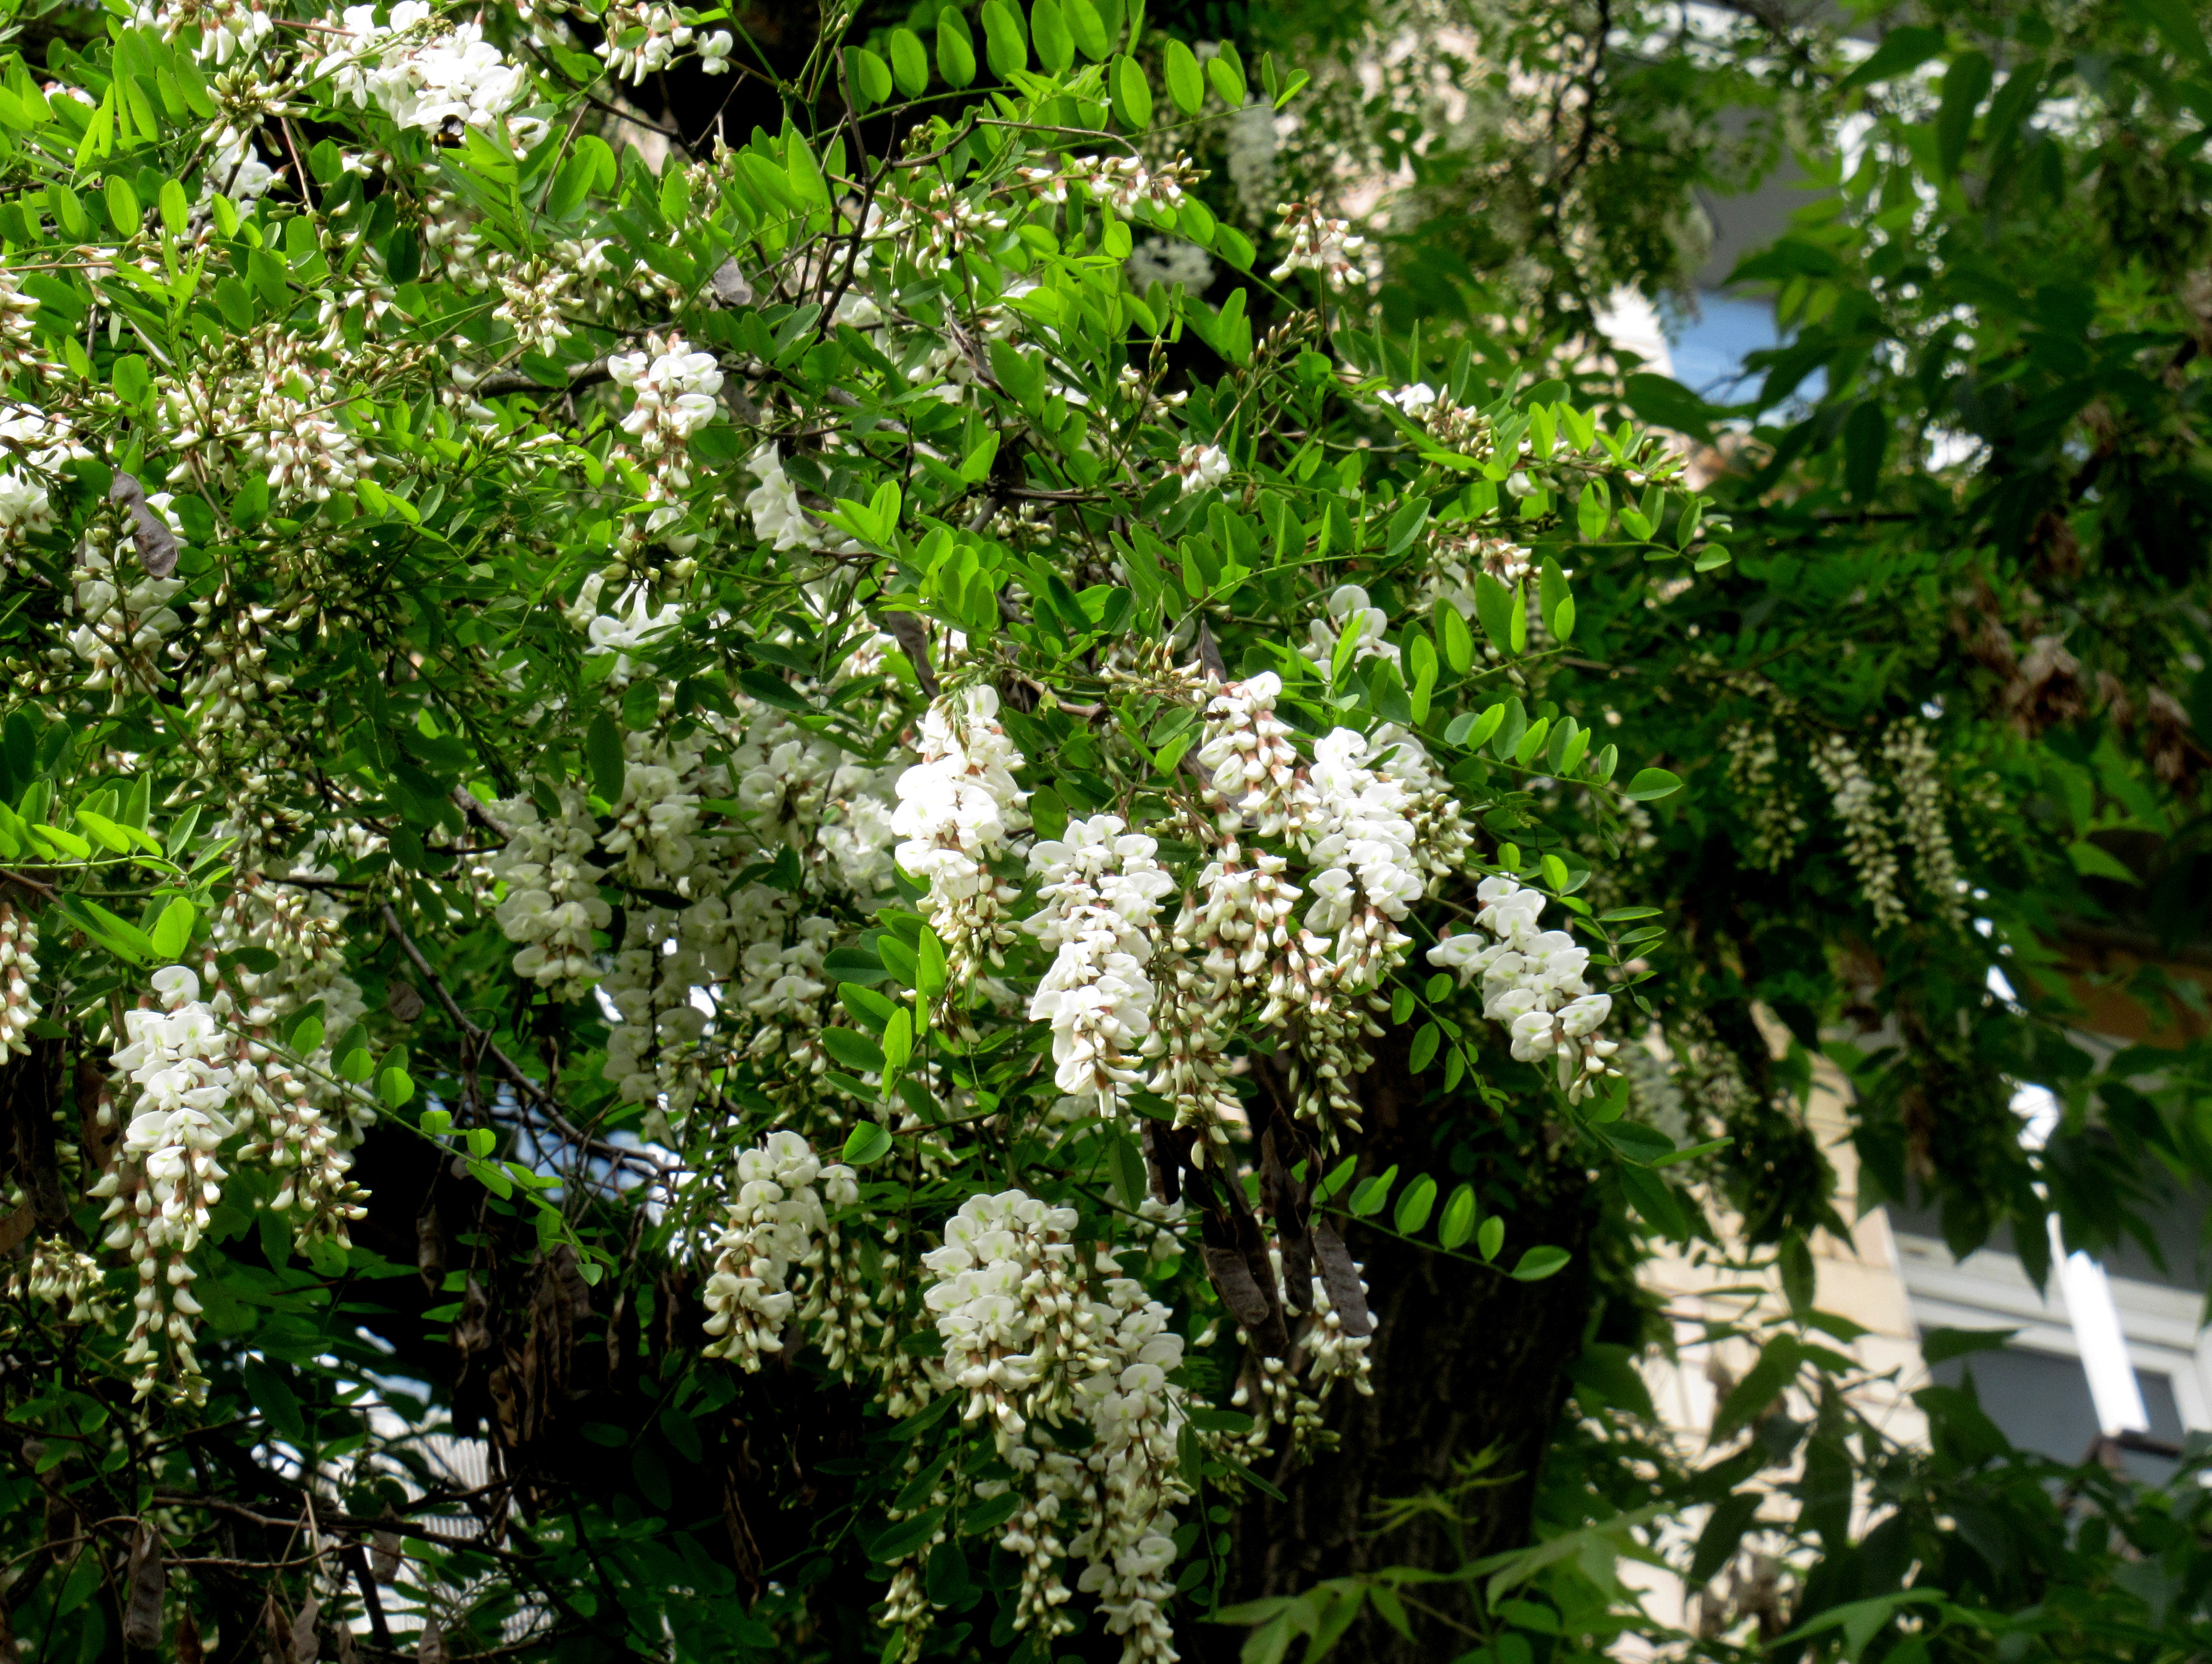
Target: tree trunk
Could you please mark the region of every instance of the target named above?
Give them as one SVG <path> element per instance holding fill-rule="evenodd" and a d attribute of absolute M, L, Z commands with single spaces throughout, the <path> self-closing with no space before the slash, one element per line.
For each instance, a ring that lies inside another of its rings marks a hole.
<path fill-rule="evenodd" d="M 1281 1503 L 1256 1494 L 1234 1521 L 1225 1603 L 1302 1592 L 1324 1579 L 1402 1564 L 1443 1571 L 1528 1543 L 1537 1476 L 1563 1403 L 1566 1366 L 1580 1350 L 1594 1293 L 1586 1255 L 1594 1216 L 1585 1173 L 1531 1153 L 1500 1264 L 1540 1243 L 1563 1247 L 1574 1257 L 1563 1272 L 1529 1284 L 1359 1226 L 1347 1232 L 1348 1246 L 1362 1264 L 1377 1329 L 1370 1345 L 1372 1396 L 1338 1392 L 1327 1417 L 1339 1444 L 1302 1469 L 1279 1459 L 1263 1473 L 1287 1498 Z M 1363 1085 L 1368 1125 L 1361 1175 L 1398 1164 L 1403 1182 L 1423 1172 L 1449 1179 L 1434 1131 L 1439 1119 L 1468 1114 L 1466 1107 L 1425 1103 L 1420 1082 L 1406 1069 L 1402 1039 L 1394 1033 Z M 1369 1615 L 1347 1633 L 1331 1655 L 1346 1664 L 1435 1664 L 1476 1644 L 1468 1631 L 1416 1613 L 1411 1641 Z M 1390 1502 L 1449 1490 L 1479 1464 L 1483 1484 L 1462 1491 L 1455 1505 L 1461 1521 L 1425 1511 L 1387 1534 L 1378 1531 L 1381 1512 Z M 1200 1624 L 1192 1651 L 1224 1664 L 1235 1658 L 1247 1630 Z M 1419 1588 L 1418 1599 L 1472 1629 L 1468 1588 L 1449 1582 Z"/>

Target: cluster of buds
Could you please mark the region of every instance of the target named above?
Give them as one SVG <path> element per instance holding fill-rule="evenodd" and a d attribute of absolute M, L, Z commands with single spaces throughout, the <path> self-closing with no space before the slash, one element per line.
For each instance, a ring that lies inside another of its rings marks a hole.
<path fill-rule="evenodd" d="M 29 1049 L 25 1038 L 29 1027 L 40 1018 L 41 1009 L 33 992 L 39 970 L 37 962 L 38 933 L 35 921 L 8 902 L 0 901 L 0 1057 L 9 1053 L 27 1054 Z"/>
<path fill-rule="evenodd" d="M 1166 165 L 1154 166 L 1134 155 L 1105 157 L 1089 155 L 1066 158 L 1058 169 L 1024 168 L 1017 170 L 1019 178 L 1046 201 L 1064 204 L 1073 191 L 1080 191 L 1127 218 L 1141 207 L 1171 212 L 1178 208 L 1188 190 L 1205 176 L 1185 155 Z"/>
<path fill-rule="evenodd" d="M 1417 382 L 1395 390 L 1376 393 L 1378 401 L 1399 410 L 1408 420 L 1417 422 L 1442 447 L 1479 460 L 1486 460 L 1495 448 L 1491 421 L 1479 411 L 1462 405 L 1425 383 Z"/>
<path fill-rule="evenodd" d="M 38 1300 L 59 1309 L 60 1320 L 73 1326 L 104 1321 L 108 1314 L 101 1294 L 101 1271 L 95 1259 L 58 1237 L 41 1234 L 33 1240 L 27 1259 L 10 1274 L 7 1291 L 11 1301 Z"/>
<path fill-rule="evenodd" d="M 910 256 L 917 265 L 927 265 L 951 260 L 969 247 L 987 243 L 1006 229 L 1006 216 L 951 184 L 935 183 L 926 198 L 902 200 L 895 214 L 871 229 L 871 236 L 906 240 Z"/>
<path fill-rule="evenodd" d="M 1340 288 L 1364 275 L 1353 257 L 1366 247 L 1366 239 L 1352 233 L 1348 222 L 1328 216 L 1316 204 L 1304 200 L 1279 205 L 1278 235 L 1290 243 L 1285 259 L 1269 275 L 1278 281 L 1297 271 L 1309 270 L 1317 272 L 1331 288 Z"/>
<path fill-rule="evenodd" d="M 532 259 L 515 265 L 500 275 L 501 303 L 493 313 L 494 319 L 509 325 L 523 350 L 545 353 L 574 332 L 562 314 L 563 301 L 574 273 L 569 269 Z"/>

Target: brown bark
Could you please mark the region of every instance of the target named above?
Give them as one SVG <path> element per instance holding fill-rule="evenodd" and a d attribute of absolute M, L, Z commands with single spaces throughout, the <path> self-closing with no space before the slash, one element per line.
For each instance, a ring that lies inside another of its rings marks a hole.
<path fill-rule="evenodd" d="M 1586 1254 L 1595 1214 L 1584 1173 L 1535 1159 L 1509 1226 L 1503 1265 L 1540 1242 L 1570 1250 L 1570 1266 L 1549 1280 L 1526 1284 L 1355 1224 L 1346 1234 L 1363 1267 L 1376 1327 L 1370 1346 L 1373 1396 L 1340 1394 L 1328 1406 L 1338 1447 L 1299 1471 L 1279 1460 L 1261 1472 L 1286 1496 L 1284 1503 L 1255 1495 L 1236 1518 L 1224 1604 L 1304 1591 L 1324 1579 L 1404 1564 L 1443 1571 L 1528 1543 L 1537 1476 L 1565 1399 L 1565 1368 L 1581 1349 L 1593 1295 Z M 1386 1049 L 1363 1087 L 1369 1115 L 1361 1176 L 1397 1163 L 1404 1181 L 1422 1172 L 1449 1179 L 1431 1134 L 1439 1110 L 1423 1104 L 1423 1078 L 1407 1073 L 1401 1042 Z M 1370 1615 L 1354 1625 L 1331 1655 L 1347 1664 L 1432 1664 L 1476 1644 L 1450 1624 L 1416 1616 L 1410 1642 Z M 1378 1511 L 1391 1501 L 1449 1489 L 1484 1454 L 1484 1484 L 1460 1493 L 1461 1525 L 1431 1512 L 1387 1534 L 1376 1531 Z M 1199 1624 L 1192 1638 L 1202 1656 L 1227 1664 L 1249 1630 Z M 1422 1601 L 1468 1624 L 1467 1586 L 1443 1582 L 1413 1591 Z"/>

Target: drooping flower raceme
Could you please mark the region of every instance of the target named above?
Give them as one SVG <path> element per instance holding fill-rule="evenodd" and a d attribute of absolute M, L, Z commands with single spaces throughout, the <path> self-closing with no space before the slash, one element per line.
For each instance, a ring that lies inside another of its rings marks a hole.
<path fill-rule="evenodd" d="M 41 1009 L 33 992 L 38 973 L 37 952 L 39 937 L 35 921 L 5 901 L 0 901 L 0 1056 L 14 1053 L 27 1055 L 29 1048 L 25 1037 L 31 1025 L 38 1020 Z"/>
<path fill-rule="evenodd" d="M 927 917 L 945 951 L 952 988 L 969 986 L 986 963 L 998 965 L 1012 933 L 1002 911 L 1018 892 L 993 871 L 1013 833 L 1027 828 L 1026 793 L 1012 777 L 1024 760 L 997 721 L 998 695 L 993 688 L 982 685 L 950 693 L 933 703 L 920 724 L 919 760 L 899 777 L 890 830 L 900 838 L 896 857 L 905 872 L 928 881 Z"/>
<path fill-rule="evenodd" d="M 1162 899 L 1174 887 L 1171 877 L 1156 859 L 1157 840 L 1128 832 L 1121 818 L 1109 814 L 1069 823 L 1063 838 L 1036 844 L 1030 855 L 1030 869 L 1042 880 L 1039 894 L 1048 905 L 1024 926 L 1056 954 L 1030 1004 L 1029 1015 L 1052 1027 L 1056 1084 L 1062 1092 L 1091 1099 L 1102 1114 L 1115 1114 L 1122 1092 L 1138 1080 L 1137 1057 L 1151 1031 L 1155 990 L 1146 968 L 1154 951 L 1153 923 Z"/>
<path fill-rule="evenodd" d="M 194 1402 L 206 1392 L 192 1350 L 193 1320 L 201 1309 L 189 1290 L 196 1274 L 185 1259 L 205 1231 L 228 1174 L 216 1153 L 234 1129 L 228 1112 L 237 1085 L 230 1041 L 214 1011 L 201 1000 L 198 976 L 181 965 L 156 971 L 151 981 L 162 1006 L 125 1012 L 126 1045 L 112 1055 L 112 1066 L 136 1088 L 135 1113 L 127 1126 L 119 1161 L 91 1192 L 109 1200 L 104 1218 L 115 1221 L 106 1246 L 129 1252 L 140 1281 L 125 1363 L 141 1366 L 137 1395 L 149 1396 L 161 1377 L 154 1339 L 165 1332 L 175 1360 L 179 1390 Z"/>
<path fill-rule="evenodd" d="M 748 1372 L 760 1369 L 762 1354 L 782 1351 L 784 1329 L 810 1284 L 823 1283 L 825 1261 L 839 1241 L 827 1210 L 851 1206 L 859 1198 L 855 1174 L 842 1163 L 824 1166 L 800 1134 L 780 1130 L 740 1154 L 737 1161 L 738 1195 L 729 1207 L 704 1296 L 710 1314 L 705 1326 L 714 1338 L 704 1350 L 708 1356 L 730 1358 Z"/>
<path fill-rule="evenodd" d="M 1537 923 L 1545 902 L 1541 893 L 1503 876 L 1485 879 L 1478 889 L 1480 931 L 1449 936 L 1428 951 L 1431 963 L 1456 972 L 1462 985 L 1482 978 L 1485 1016 L 1509 1027 L 1513 1058 L 1529 1063 L 1556 1056 L 1560 1084 L 1576 1102 L 1594 1090 L 1602 1077 L 1620 1072 L 1607 1062 L 1619 1045 L 1597 1032 L 1611 1012 L 1611 997 L 1591 990 L 1584 978 L 1590 954 L 1565 931 L 1541 931 Z"/>

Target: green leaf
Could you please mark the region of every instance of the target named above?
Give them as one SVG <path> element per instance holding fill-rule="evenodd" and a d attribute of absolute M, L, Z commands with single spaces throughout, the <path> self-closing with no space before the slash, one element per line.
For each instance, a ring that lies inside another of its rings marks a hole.
<path fill-rule="evenodd" d="M 134 235 L 140 229 L 143 216 L 143 210 L 131 184 L 119 174 L 109 176 L 103 187 L 103 196 L 108 216 L 118 235 L 125 237 Z"/>
<path fill-rule="evenodd" d="M 1721 1444 L 1753 1420 L 1796 1378 L 1803 1359 L 1798 1341 L 1789 1335 L 1778 1335 L 1766 1343 L 1758 1361 L 1725 1399 L 1716 1413 L 1708 1440 L 1712 1444 Z"/>
<path fill-rule="evenodd" d="M 2086 839 L 2075 841 L 2067 846 L 2067 854 L 2076 872 L 2084 876 L 2108 879 L 2138 886 L 2142 882 L 2135 873 L 2104 848 Z"/>
<path fill-rule="evenodd" d="M 1683 783 L 1678 776 L 1665 769 L 1649 767 L 1638 771 L 1622 795 L 1630 802 L 1646 802 L 1662 799 L 1681 789 Z"/>
<path fill-rule="evenodd" d="M 947 83 L 957 88 L 965 88 L 974 82 L 976 66 L 971 33 L 962 11 L 957 6 L 948 6 L 939 12 L 936 29 L 936 61 L 939 70 Z"/>
<path fill-rule="evenodd" d="M 1697 1540 L 1688 1581 L 1692 1588 L 1703 1586 L 1734 1558 L 1743 1535 L 1757 1515 L 1765 1496 L 1761 1492 L 1744 1491 L 1731 1494 L 1714 1508 Z"/>
<path fill-rule="evenodd" d="M 823 1047 L 834 1060 L 848 1069 L 865 1073 L 883 1074 L 886 1066 L 885 1053 L 875 1041 L 856 1030 L 830 1026 L 820 1031 Z"/>
<path fill-rule="evenodd" d="M 193 905 L 185 898 L 179 897 L 171 900 L 161 914 L 150 935 L 155 957 L 173 961 L 179 957 L 189 945 L 197 918 Z"/>
<path fill-rule="evenodd" d="M 912 1519 L 890 1526 L 867 1545 L 867 1553 L 871 1558 L 883 1563 L 896 1561 L 928 1544 L 940 1527 L 947 1509 L 940 1507 L 931 1509 Z"/>
<path fill-rule="evenodd" d="M 890 68 L 879 55 L 866 47 L 848 47 L 847 56 L 848 73 L 861 107 L 887 103 L 892 95 L 894 86 Z"/>
<path fill-rule="evenodd" d="M 1005 82 L 1028 67 L 1028 48 L 1019 9 L 1007 0 L 987 0 L 981 14 L 986 36 L 987 58 L 994 74 Z"/>
<path fill-rule="evenodd" d="M 1597 542 L 1602 539 L 1609 524 L 1611 509 L 1607 487 L 1602 479 L 1593 478 L 1587 483 L 1577 499 L 1577 524 L 1582 539 L 1586 542 Z"/>
<path fill-rule="evenodd" d="M 1983 1330 L 1938 1327 L 1923 1332 L 1921 1350 L 1924 1362 L 1932 1367 L 1977 1351 L 2004 1349 L 2020 1332 L 2017 1329 Z"/>
<path fill-rule="evenodd" d="M 1559 613 L 1562 604 L 1571 605 L 1567 582 L 1555 558 L 1547 554 L 1542 558 L 1539 577 L 1539 602 L 1540 613 L 1546 629 L 1554 639 L 1562 641 L 1565 638 L 1559 626 Z M 1571 615 L 1570 612 L 1567 629 L 1571 631 Z"/>
<path fill-rule="evenodd" d="M 927 89 L 929 79 L 928 60 L 919 37 L 910 29 L 901 27 L 891 30 L 888 41 L 891 73 L 899 90 L 909 97 L 918 96 Z"/>
<path fill-rule="evenodd" d="M 1437 1183 L 1431 1175 L 1424 1173 L 1418 1176 L 1400 1196 L 1393 1215 L 1393 1225 L 1402 1234 L 1410 1236 L 1418 1234 L 1429 1219 L 1433 1208 L 1437 1190 Z"/>
<path fill-rule="evenodd" d="M 1668 377 L 1639 372 L 1625 378 L 1624 389 L 1629 407 L 1644 421 L 1693 436 L 1709 443 L 1713 442 L 1711 424 L 1712 408 L 1693 391 Z"/>
<path fill-rule="evenodd" d="M 1206 93 L 1206 78 L 1193 52 L 1181 40 L 1170 38 L 1164 52 L 1164 71 L 1170 100 L 1184 116 L 1197 116 L 1203 107 Z"/>
<path fill-rule="evenodd" d="M 786 171 L 794 193 L 809 206 L 817 210 L 827 210 L 831 205 L 829 188 L 811 149 L 803 135 L 794 132 L 787 139 Z"/>
<path fill-rule="evenodd" d="M 1492 644 L 1501 652 L 1511 653 L 1512 623 L 1519 609 L 1518 590 L 1510 588 L 1485 570 L 1475 575 L 1477 616 Z"/>
<path fill-rule="evenodd" d="M 1846 92 L 1911 72 L 1942 51 L 1947 43 L 1946 33 L 1939 27 L 1911 25 L 1889 29 L 1875 52 L 1838 86 L 1838 92 Z"/>
<path fill-rule="evenodd" d="M 846 1164 L 857 1168 L 872 1165 L 890 1153 L 895 1142 L 892 1134 L 878 1122 L 864 1121 L 855 1126 L 843 1144 L 840 1159 Z"/>
<path fill-rule="evenodd" d="M 921 931 L 916 945 L 916 973 L 913 986 L 926 999 L 934 999 L 943 995 L 948 985 L 948 966 L 944 948 L 933 930 L 926 926 Z"/>
<path fill-rule="evenodd" d="M 1417 1074 L 1425 1070 L 1433 1059 L 1441 1043 L 1442 1035 L 1437 1025 L 1432 1021 L 1426 1021 L 1417 1033 L 1408 1052 L 1407 1066 L 1410 1071 Z"/>
<path fill-rule="evenodd" d="M 1316 1186 L 1315 1198 L 1316 1203 L 1324 1202 L 1340 1191 L 1350 1179 L 1357 1167 L 1357 1156 L 1346 1156 Z"/>
<path fill-rule="evenodd" d="M 80 808 L 75 814 L 76 823 L 92 834 L 94 840 L 112 852 L 127 853 L 135 846 L 125 829 L 105 817 Z"/>
<path fill-rule="evenodd" d="M 1152 95 L 1143 70 L 1133 58 L 1124 55 L 1115 58 L 1111 76 L 1115 117 L 1126 131 L 1142 131 L 1150 126 L 1153 106 Z"/>
<path fill-rule="evenodd" d="M 1990 59 L 1978 51 L 1968 51 L 1954 59 L 1945 76 L 1936 124 L 1937 158 L 1940 170 L 1946 178 L 1956 175 L 1968 145 L 1974 116 L 1990 87 L 1994 75 Z"/>
<path fill-rule="evenodd" d="M 394 1067 L 383 1070 L 379 1075 L 377 1083 L 379 1098 L 389 1107 L 397 1109 L 407 1103 L 413 1095 L 414 1083 L 409 1073 L 403 1069 Z"/>
<path fill-rule="evenodd" d="M 1111 44 L 1100 14 L 1091 0 L 1061 0 L 1061 9 L 1067 29 L 1076 46 L 1093 62 L 1104 62 L 1111 49 Z"/>
<path fill-rule="evenodd" d="M 1567 1251 L 1553 1246 L 1536 1246 L 1526 1250 L 1510 1275 L 1518 1281 L 1531 1282 L 1546 1279 L 1561 1271 L 1570 1261 L 1571 1257 Z"/>
<path fill-rule="evenodd" d="M 1145 1161 L 1136 1140 L 1127 1133 L 1117 1130 L 1111 1137 L 1112 1179 L 1121 1206 L 1134 1212 L 1140 1205 L 1148 1192 L 1148 1179 Z"/>
<path fill-rule="evenodd" d="M 1503 1246 L 1504 1234 L 1504 1225 L 1502 1217 L 1493 1214 L 1482 1220 L 1477 1233 L 1477 1247 L 1485 1260 L 1494 1260 Z"/>
<path fill-rule="evenodd" d="M 595 713 L 586 732 L 586 755 L 596 793 L 611 807 L 622 801 L 626 778 L 626 753 L 623 734 L 612 717 L 604 708 Z"/>
<path fill-rule="evenodd" d="M 1232 45 L 1225 40 L 1221 43 L 1219 51 L 1206 64 L 1206 76 L 1215 92 L 1232 110 L 1243 108 L 1249 95 L 1247 78 Z"/>
<path fill-rule="evenodd" d="M 880 1035 L 898 1008 L 896 1003 L 885 996 L 862 984 L 848 981 L 839 984 L 839 994 L 841 1003 L 855 1021 L 870 1033 Z"/>
<path fill-rule="evenodd" d="M 1031 35 L 1041 64 L 1054 76 L 1066 75 L 1073 63 L 1076 43 L 1058 0 L 1033 0 L 1031 9 Z"/>
<path fill-rule="evenodd" d="M 1398 1165 L 1393 1164 L 1382 1173 L 1371 1176 L 1355 1188 L 1348 1202 L 1349 1210 L 1357 1216 L 1367 1217 L 1380 1210 L 1385 1204 L 1399 1171 Z"/>
<path fill-rule="evenodd" d="M 1439 1221 L 1437 1233 L 1439 1243 L 1447 1250 L 1455 1250 L 1468 1241 L 1474 1233 L 1477 1222 L 1478 1200 L 1471 1184 L 1463 1181 L 1454 1189 L 1446 1204 Z"/>
<path fill-rule="evenodd" d="M 903 1070 L 911 1059 L 914 1043 L 914 1028 L 912 1013 L 902 1008 L 895 1013 L 886 1026 L 882 1044 L 883 1069 L 887 1076 Z"/>

